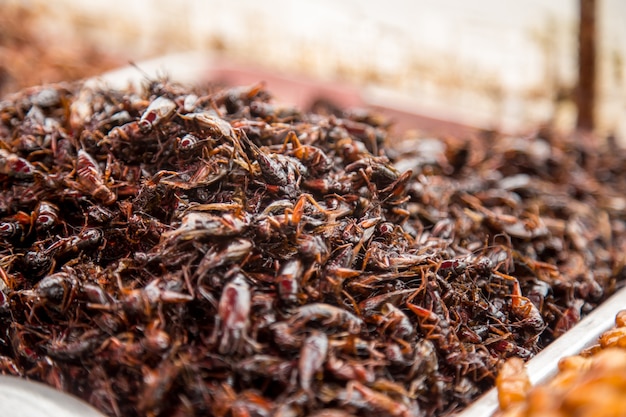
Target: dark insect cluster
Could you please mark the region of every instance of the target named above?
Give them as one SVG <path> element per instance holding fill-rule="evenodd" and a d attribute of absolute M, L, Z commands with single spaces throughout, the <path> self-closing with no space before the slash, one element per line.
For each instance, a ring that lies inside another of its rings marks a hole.
<path fill-rule="evenodd" d="M 493 385 L 500 363 L 512 356 L 527 359 L 564 332 L 612 292 L 623 278 L 626 248 L 625 152 L 615 148 L 582 147 L 581 142 L 544 133 L 525 138 L 457 139 L 409 139 L 390 146 L 388 125 L 371 114 L 331 109 L 312 113 L 274 104 L 262 85 L 225 89 L 191 89 L 157 79 L 140 92 L 97 89 L 74 84 L 37 87 L 2 99 L 0 110 L 0 372 L 44 382 L 82 398 L 110 416 L 427 416 L 452 414 Z"/>

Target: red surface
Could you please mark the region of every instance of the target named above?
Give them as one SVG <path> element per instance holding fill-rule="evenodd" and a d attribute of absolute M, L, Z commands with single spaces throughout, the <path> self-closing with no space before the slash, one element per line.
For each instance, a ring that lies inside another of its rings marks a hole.
<path fill-rule="evenodd" d="M 320 99 L 325 99 L 342 108 L 369 108 L 384 115 L 392 121 L 395 133 L 401 134 L 408 130 L 416 130 L 422 133 L 458 136 L 456 137 L 473 136 L 480 134 L 481 129 L 456 122 L 452 120 L 443 120 L 404 110 L 389 107 L 373 106 L 363 100 L 356 87 L 336 82 L 322 82 L 302 76 L 283 74 L 230 62 L 223 61 L 213 64 L 208 73 L 209 80 L 226 83 L 232 85 L 249 85 L 263 81 L 278 102 L 292 104 L 303 109 L 309 109 L 314 102 Z"/>

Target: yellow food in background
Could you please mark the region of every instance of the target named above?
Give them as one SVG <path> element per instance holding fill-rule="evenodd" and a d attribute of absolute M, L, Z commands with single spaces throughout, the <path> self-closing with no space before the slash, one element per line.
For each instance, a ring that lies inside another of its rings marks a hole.
<path fill-rule="evenodd" d="M 522 361 L 518 358 L 511 358 L 504 364 L 496 381 L 498 392 L 500 411 L 495 414 L 499 417 L 529 417 L 533 416 L 552 417 L 595 417 L 626 416 L 626 309 L 616 315 L 616 327 L 605 332 L 599 339 L 599 343 L 585 350 L 579 355 L 567 357 L 560 360 L 558 374 L 546 383 L 535 387 L 531 386 Z"/>

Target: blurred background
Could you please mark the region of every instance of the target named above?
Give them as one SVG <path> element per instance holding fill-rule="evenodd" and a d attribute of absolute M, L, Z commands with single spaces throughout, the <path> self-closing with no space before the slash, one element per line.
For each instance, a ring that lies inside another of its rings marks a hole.
<path fill-rule="evenodd" d="M 441 120 L 472 127 L 518 133 L 546 124 L 565 133 L 582 126 L 604 136 L 612 134 L 625 143 L 626 131 L 626 2 L 619 0 L 471 0 L 387 0 L 383 1 L 323 0 L 300 2 L 281 0 L 222 2 L 215 0 L 118 0 L 100 1 L 58 0 L 0 0 L 0 94 L 6 94 L 27 86 L 91 76 L 135 62 L 147 72 L 151 67 L 187 82 L 202 82 L 211 79 L 247 84 L 264 80 L 279 100 L 307 106 L 311 88 L 325 91 L 343 105 L 375 105 L 421 115 L 426 120 Z M 580 50 L 581 4 L 591 7 L 591 20 L 583 26 L 591 28 L 592 52 Z M 584 76 L 593 87 L 577 88 L 579 76 L 579 55 L 584 52 L 583 64 L 592 73 Z M 576 105 L 581 99 L 590 114 L 581 126 Z"/>

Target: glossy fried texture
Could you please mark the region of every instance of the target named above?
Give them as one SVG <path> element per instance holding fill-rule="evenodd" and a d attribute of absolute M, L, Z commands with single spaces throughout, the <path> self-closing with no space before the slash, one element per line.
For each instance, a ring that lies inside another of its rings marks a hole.
<path fill-rule="evenodd" d="M 520 138 L 494 136 L 483 140 L 415 138 L 391 146 L 387 122 L 366 112 L 333 109 L 321 115 L 274 103 L 262 84 L 219 90 L 188 88 L 155 79 L 140 92 L 91 89 L 74 84 L 40 86 L 4 98 L 0 103 L 0 371 L 42 381 L 81 397 L 109 415 L 302 416 L 306 415 L 415 416 L 447 415 L 462 408 L 493 384 L 500 363 L 511 356 L 527 359 L 572 326 L 606 296 L 624 275 L 626 200 L 624 151 L 607 146 L 585 147 L 576 140 L 543 134 Z"/>

